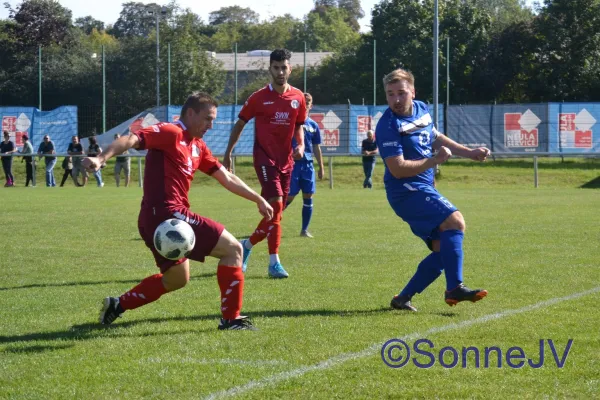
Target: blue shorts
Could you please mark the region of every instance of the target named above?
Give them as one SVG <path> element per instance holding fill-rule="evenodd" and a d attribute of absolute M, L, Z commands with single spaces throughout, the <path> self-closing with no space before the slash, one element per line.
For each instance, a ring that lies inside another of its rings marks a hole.
<path fill-rule="evenodd" d="M 388 200 L 392 208 L 398 216 L 408 223 L 413 233 L 424 241 L 431 250 L 432 240 L 439 240 L 440 234 L 438 228 L 450 215 L 458 210 L 456 207 L 432 187 L 421 187 L 418 191 L 410 192 L 401 198 L 397 198 L 391 199 L 388 195 Z"/>
<path fill-rule="evenodd" d="M 315 173 L 314 168 L 312 162 L 308 163 L 300 162 L 296 162 L 293 169 L 291 179 L 290 187 L 289 196 L 296 196 L 301 190 L 305 194 L 313 194 L 316 192 Z"/>

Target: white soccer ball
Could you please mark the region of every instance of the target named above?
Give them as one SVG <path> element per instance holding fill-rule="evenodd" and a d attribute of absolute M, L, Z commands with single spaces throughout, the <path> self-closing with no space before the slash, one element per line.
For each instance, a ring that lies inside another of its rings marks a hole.
<path fill-rule="evenodd" d="M 153 240 L 156 250 L 164 257 L 171 260 L 178 260 L 188 256 L 193 249 L 195 244 L 195 234 L 191 226 L 184 221 L 176 219 L 168 219 L 160 224 L 155 230 Z"/>

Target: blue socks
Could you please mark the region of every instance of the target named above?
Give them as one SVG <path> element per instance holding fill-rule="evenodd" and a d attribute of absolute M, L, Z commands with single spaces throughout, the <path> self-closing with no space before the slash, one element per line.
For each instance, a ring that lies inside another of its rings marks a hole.
<path fill-rule="evenodd" d="M 440 233 L 440 254 L 442 263 L 445 273 L 447 290 L 451 290 L 457 287 L 461 283 L 463 282 L 463 245 L 464 233 L 459 230 L 447 230 Z"/>
<path fill-rule="evenodd" d="M 418 267 L 416 272 L 406 286 L 399 294 L 402 296 L 412 297 L 415 293 L 420 293 L 424 290 L 440 276 L 443 269 L 440 253 L 432 252 L 426 258 L 422 260 Z"/>
<path fill-rule="evenodd" d="M 440 276 L 442 271 L 445 271 L 446 283 L 446 288 L 448 291 L 453 289 L 463 282 L 463 245 L 464 233 L 459 230 L 448 230 L 440 233 L 440 253 L 433 252 L 423 259 L 419 265 L 416 272 L 406 286 L 400 293 L 401 296 L 411 297 L 417 293 L 421 293 L 424 290 Z"/>
<path fill-rule="evenodd" d="M 313 202 L 312 198 L 307 198 L 309 199 L 303 199 L 302 218 L 302 229 L 303 231 L 307 230 L 309 224 L 312 217 L 313 209 Z"/>

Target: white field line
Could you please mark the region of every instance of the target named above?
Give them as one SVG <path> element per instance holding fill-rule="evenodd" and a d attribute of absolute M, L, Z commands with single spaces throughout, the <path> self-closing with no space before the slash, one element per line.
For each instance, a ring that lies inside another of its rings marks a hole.
<path fill-rule="evenodd" d="M 241 394 L 248 391 L 302 376 L 313 371 L 329 369 L 346 362 L 374 355 L 381 350 L 382 343 L 376 343 L 361 351 L 355 352 L 343 353 L 313 365 L 301 367 L 296 369 L 279 373 L 260 379 L 251 381 L 246 384 L 210 394 L 204 399 L 211 400 L 229 397 Z M 397 339 L 408 340 L 425 337 L 432 334 L 463 328 L 535 310 L 547 307 L 564 301 L 568 301 L 600 292 L 600 286 L 586 291 L 543 301 L 524 307 L 487 315 L 473 319 L 432 328 L 426 331 L 410 333 Z"/>

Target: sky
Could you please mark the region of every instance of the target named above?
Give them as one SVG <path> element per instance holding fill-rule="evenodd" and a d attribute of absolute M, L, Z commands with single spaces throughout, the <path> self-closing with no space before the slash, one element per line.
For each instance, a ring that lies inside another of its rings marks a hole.
<path fill-rule="evenodd" d="M 262 21 L 274 16 L 290 13 L 297 18 L 301 18 L 311 10 L 314 4 L 312 0 L 300 0 L 284 2 L 280 0 L 221 0 L 214 2 L 191 0 L 178 0 L 178 4 L 183 8 L 189 8 L 201 17 L 207 24 L 209 13 L 224 7 L 236 5 L 250 8 L 259 13 Z M 111 0 L 93 1 L 71 0 L 59 0 L 59 3 L 73 12 L 73 18 L 84 17 L 89 15 L 108 24 L 114 24 L 118 18 L 123 4 L 128 0 Z M 370 31 L 371 9 L 381 0 L 360 0 L 365 16 L 360 22 L 362 32 Z M 147 3 L 167 4 L 169 0 L 137 0 L 138 2 Z M 3 5 L 0 9 L 0 18 L 7 18 L 8 14 Z M 5 0 L 14 7 L 22 2 L 19 0 Z M 527 0 L 528 5 L 534 0 Z"/>

